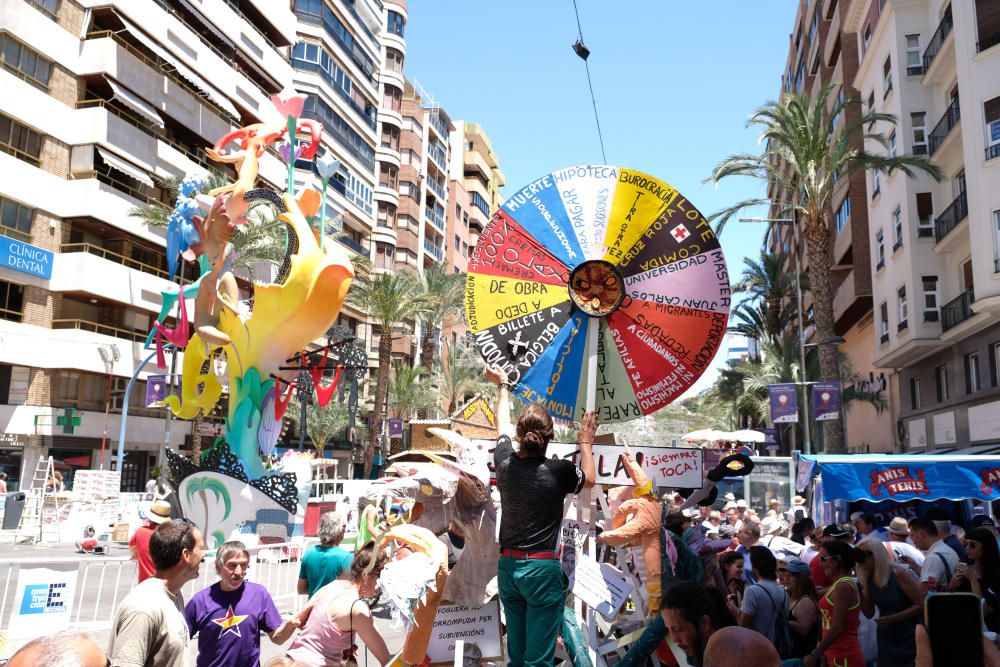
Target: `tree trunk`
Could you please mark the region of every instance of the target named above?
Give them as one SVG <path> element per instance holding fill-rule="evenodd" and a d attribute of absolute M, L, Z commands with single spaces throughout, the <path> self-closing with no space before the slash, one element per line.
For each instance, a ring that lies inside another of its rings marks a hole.
<path fill-rule="evenodd" d="M 387 399 L 389 379 L 389 375 L 391 368 L 392 342 L 391 330 L 383 329 L 380 337 L 379 350 L 379 365 L 377 371 L 376 391 L 374 405 L 373 426 L 371 430 L 368 444 L 365 452 L 364 474 L 365 480 L 370 476 L 374 452 L 379 440 L 381 428 L 376 426 L 384 416 Z"/>
<path fill-rule="evenodd" d="M 420 365 L 430 371 L 433 365 L 435 357 L 434 332 L 433 326 L 427 330 L 422 331 L 421 344 Z"/>
<path fill-rule="evenodd" d="M 825 215 L 819 214 L 817 219 L 809 219 L 804 226 L 804 236 L 808 242 L 808 273 L 813 304 L 813 319 L 815 327 L 815 338 L 817 342 L 822 342 L 836 335 L 833 308 L 833 288 L 831 280 L 832 255 L 831 250 L 831 235 Z M 818 345 L 817 350 L 819 355 L 821 380 L 836 382 L 840 382 L 840 371 L 835 348 L 830 345 Z M 840 420 L 825 421 L 825 453 L 844 453 L 846 449 Z M 806 415 L 806 428 L 812 424 L 811 415 Z"/>

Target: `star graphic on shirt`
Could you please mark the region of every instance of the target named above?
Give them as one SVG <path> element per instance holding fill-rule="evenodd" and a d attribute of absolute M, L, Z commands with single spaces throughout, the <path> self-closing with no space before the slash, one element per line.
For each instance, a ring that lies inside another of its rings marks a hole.
<path fill-rule="evenodd" d="M 241 638 L 239 626 L 249 615 L 235 615 L 232 605 L 230 605 L 226 614 L 223 618 L 211 619 L 213 623 L 217 624 L 222 630 L 219 636 L 220 638 L 230 632 Z"/>

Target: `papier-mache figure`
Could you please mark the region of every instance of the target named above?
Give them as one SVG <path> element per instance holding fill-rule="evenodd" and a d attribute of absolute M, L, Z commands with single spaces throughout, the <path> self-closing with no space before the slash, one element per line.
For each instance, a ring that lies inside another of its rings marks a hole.
<path fill-rule="evenodd" d="M 603 531 L 598 537 L 599 541 L 614 547 L 639 546 L 645 565 L 645 584 L 647 592 L 647 608 L 650 615 L 657 615 L 662 590 L 661 583 L 662 562 L 661 555 L 660 534 L 662 507 L 656 496 L 652 482 L 635 459 L 626 444 L 624 455 L 625 468 L 634 485 L 631 489 L 633 497 L 623 502 L 614 510 L 611 529 Z"/>

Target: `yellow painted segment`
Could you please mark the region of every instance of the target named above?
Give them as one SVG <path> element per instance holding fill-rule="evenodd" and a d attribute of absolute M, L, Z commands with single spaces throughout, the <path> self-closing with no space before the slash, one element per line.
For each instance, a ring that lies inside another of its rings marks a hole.
<path fill-rule="evenodd" d="M 605 237 L 605 244 L 608 249 L 604 259 L 617 265 L 625 255 L 659 216 L 664 213 L 678 195 L 677 191 L 669 185 L 649 175 L 621 167 Z"/>
<path fill-rule="evenodd" d="M 564 302 L 570 299 L 566 286 L 479 274 L 469 274 L 466 285 L 466 312 L 471 331 L 475 333 Z"/>

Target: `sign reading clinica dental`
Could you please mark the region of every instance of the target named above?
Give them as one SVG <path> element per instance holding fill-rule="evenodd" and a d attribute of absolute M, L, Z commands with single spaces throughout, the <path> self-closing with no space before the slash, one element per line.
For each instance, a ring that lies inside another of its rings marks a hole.
<path fill-rule="evenodd" d="M 51 278 L 54 253 L 23 242 L 0 235 L 0 266 L 16 271 L 46 279 Z"/>

